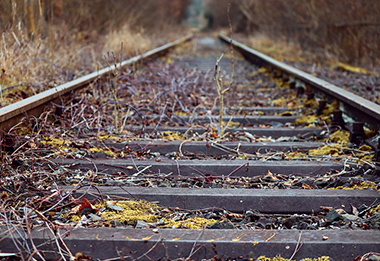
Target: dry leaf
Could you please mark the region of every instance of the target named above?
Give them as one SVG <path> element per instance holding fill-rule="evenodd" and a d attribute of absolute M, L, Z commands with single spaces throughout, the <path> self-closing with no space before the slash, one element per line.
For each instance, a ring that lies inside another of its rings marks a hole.
<path fill-rule="evenodd" d="M 302 183 L 302 188 L 305 189 L 314 189 L 312 187 L 304 183 Z"/>
<path fill-rule="evenodd" d="M 352 213 L 356 216 L 360 215 L 359 214 L 359 212 L 357 208 L 351 204 L 352 209 Z"/>

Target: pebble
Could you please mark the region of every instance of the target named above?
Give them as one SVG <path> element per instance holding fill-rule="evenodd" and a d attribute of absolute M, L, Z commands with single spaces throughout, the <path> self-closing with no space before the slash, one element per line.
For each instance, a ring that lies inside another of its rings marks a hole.
<path fill-rule="evenodd" d="M 234 229 L 234 225 L 228 222 L 223 221 L 221 222 L 218 221 L 213 224 L 209 226 L 209 228 L 214 229 Z"/>
<path fill-rule="evenodd" d="M 114 205 L 107 204 L 107 208 L 117 211 L 121 211 L 124 209 L 122 207 Z"/>
<path fill-rule="evenodd" d="M 345 219 L 351 221 L 356 221 L 360 220 L 360 217 L 350 214 L 342 214 L 341 216 Z"/>
<path fill-rule="evenodd" d="M 88 216 L 90 219 L 96 220 L 100 220 L 102 218 L 97 215 L 92 213 L 89 213 Z"/>
<path fill-rule="evenodd" d="M 331 222 L 341 219 L 342 216 L 337 211 L 333 209 L 334 210 L 329 211 L 326 216 L 325 218 L 327 222 L 331 223 Z"/>

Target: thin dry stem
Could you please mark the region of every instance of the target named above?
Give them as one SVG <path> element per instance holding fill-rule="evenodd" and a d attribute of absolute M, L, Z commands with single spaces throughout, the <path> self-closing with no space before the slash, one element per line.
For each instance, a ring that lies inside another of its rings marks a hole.
<path fill-rule="evenodd" d="M 221 60 L 223 56 L 223 54 L 217 59 L 215 67 L 214 80 L 216 84 L 216 88 L 218 93 L 219 99 L 219 105 L 220 109 L 219 114 L 219 120 L 218 124 L 219 138 L 223 138 L 225 130 L 223 121 L 224 113 L 224 97 L 225 93 L 231 88 L 224 88 L 223 81 L 223 76 L 219 67 L 219 63 Z"/>

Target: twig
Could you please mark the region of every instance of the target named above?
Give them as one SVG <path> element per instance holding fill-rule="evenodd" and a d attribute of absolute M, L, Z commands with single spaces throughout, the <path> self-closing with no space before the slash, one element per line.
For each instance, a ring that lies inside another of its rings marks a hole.
<path fill-rule="evenodd" d="M 205 228 L 204 226 L 202 230 L 199 234 L 193 244 L 193 246 L 188 257 L 184 259 L 187 260 L 185 261 L 190 260 L 191 256 L 198 250 L 195 251 L 195 247 L 198 242 L 198 241 L 203 234 L 204 234 Z"/>
<path fill-rule="evenodd" d="M 135 259 L 138 260 L 146 256 L 147 256 L 147 254 L 151 252 L 158 244 L 160 241 L 161 243 L 161 235 L 160 237 L 154 245 L 146 252 L 139 257 Z"/>
<path fill-rule="evenodd" d="M 294 251 L 292 255 L 289 260 L 291 261 L 296 254 L 300 249 L 302 247 L 303 243 L 301 245 L 300 242 L 301 244 L 302 231 L 299 232 L 299 237 Z"/>
<path fill-rule="evenodd" d="M 214 78 L 219 98 L 219 104 L 220 106 L 218 127 L 219 129 L 219 136 L 221 139 L 224 135 L 223 117 L 224 113 L 224 96 L 226 92 L 230 89 L 229 87 L 225 89 L 224 90 L 223 81 L 223 76 L 219 67 L 219 63 L 223 57 L 223 54 L 218 58 L 217 59 L 215 67 Z"/>
<path fill-rule="evenodd" d="M 249 166 L 249 162 L 247 162 L 243 164 L 235 169 L 229 174 L 226 176 L 229 177 L 236 172 L 246 165 Z"/>
<path fill-rule="evenodd" d="M 360 261 L 364 261 L 367 256 L 372 255 L 376 255 L 374 256 L 380 257 L 380 253 L 372 252 L 370 252 L 365 254 L 361 257 Z"/>
<path fill-rule="evenodd" d="M 227 16 L 229 25 L 230 33 L 230 43 L 231 61 L 231 70 L 232 70 L 231 74 L 231 78 L 230 87 L 232 87 L 234 76 L 234 60 L 233 43 L 232 45 L 233 39 L 233 34 L 232 25 L 230 17 L 230 3 L 228 3 L 227 12 Z"/>
<path fill-rule="evenodd" d="M 136 173 L 135 173 L 131 176 L 137 176 L 146 170 L 152 167 L 152 165 L 148 165 L 150 166 L 147 166 L 141 170 Z"/>

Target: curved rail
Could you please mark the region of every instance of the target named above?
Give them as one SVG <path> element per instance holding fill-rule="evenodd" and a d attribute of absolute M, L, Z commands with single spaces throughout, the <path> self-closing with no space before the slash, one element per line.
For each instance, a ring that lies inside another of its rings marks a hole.
<path fill-rule="evenodd" d="M 285 72 L 299 80 L 308 84 L 324 94 L 340 101 L 340 109 L 347 115 L 357 121 L 363 121 L 372 125 L 378 130 L 380 129 L 380 105 L 376 104 L 361 97 L 332 84 L 313 76 L 309 74 L 270 57 L 244 45 L 224 35 L 219 35 L 220 39 L 226 42 L 230 43 L 244 55 L 246 59 L 252 62 L 266 64 Z"/>
<path fill-rule="evenodd" d="M 0 109 L 0 128 L 3 132 L 7 132 L 11 127 L 18 123 L 19 119 L 25 114 L 32 115 L 38 115 L 43 111 L 43 106 L 57 98 L 62 96 L 73 90 L 83 87 L 98 78 L 108 74 L 116 69 L 135 63 L 145 58 L 148 58 L 166 51 L 192 38 L 194 35 L 187 35 L 187 36 L 166 44 L 142 54 L 129 59 L 115 65 L 113 65 L 91 73 L 74 80 L 35 95 Z"/>

